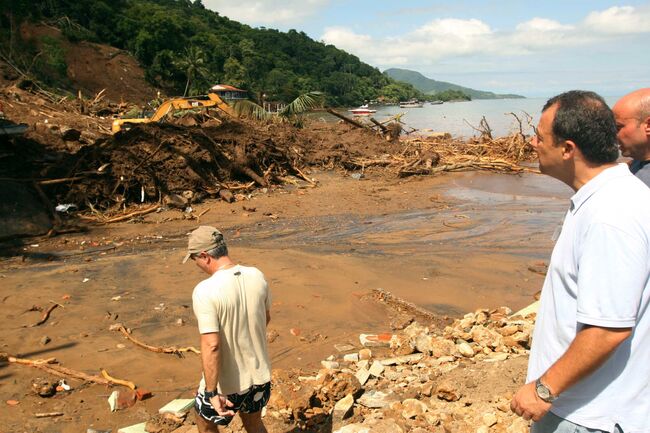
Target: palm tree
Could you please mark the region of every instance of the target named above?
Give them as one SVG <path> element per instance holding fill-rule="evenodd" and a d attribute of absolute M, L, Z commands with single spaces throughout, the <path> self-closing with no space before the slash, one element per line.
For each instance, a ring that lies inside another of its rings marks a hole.
<path fill-rule="evenodd" d="M 184 70 L 187 80 L 183 96 L 187 96 L 191 84 L 197 76 L 202 77 L 206 77 L 209 73 L 209 72 L 205 65 L 204 53 L 201 48 L 195 46 L 191 46 L 186 49 L 184 56 L 175 63 L 180 68 Z"/>
<path fill-rule="evenodd" d="M 278 112 L 278 116 L 284 121 L 297 118 L 303 113 L 312 109 L 322 106 L 324 100 L 324 96 L 323 92 L 313 91 L 300 95 Z M 269 113 L 261 106 L 249 100 L 242 100 L 234 102 L 233 107 L 238 116 L 249 117 L 258 120 L 267 120 L 273 118 L 273 115 Z"/>

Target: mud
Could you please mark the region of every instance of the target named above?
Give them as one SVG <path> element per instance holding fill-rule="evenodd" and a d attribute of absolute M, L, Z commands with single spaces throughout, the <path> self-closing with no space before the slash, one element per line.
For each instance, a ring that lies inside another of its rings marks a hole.
<path fill-rule="evenodd" d="M 527 268 L 547 258 L 552 245 L 551 234 L 561 218 L 569 192 L 536 175 L 453 174 L 407 181 L 372 179 L 357 180 L 330 172 L 313 173 L 322 185 L 318 188 L 296 188 L 274 193 L 253 195 L 245 204 L 208 201 L 198 206 L 197 212 L 210 209 L 199 222 L 223 227 L 235 260 L 257 266 L 265 272 L 273 293 L 270 351 L 274 368 L 314 371 L 327 356 L 337 353 L 334 344 L 347 343 L 358 347 L 358 333 L 390 332 L 391 311 L 363 296 L 380 287 L 439 314 L 455 317 L 480 307 L 489 308 L 506 305 L 515 310 L 530 303 L 544 278 Z M 55 357 L 67 367 L 96 374 L 100 366 L 116 377 L 130 380 L 154 393 L 154 397 L 127 410 L 110 414 L 106 400 L 111 391 L 101 386 L 72 382 L 74 391 L 45 400 L 30 392 L 32 381 L 44 374 L 37 369 L 5 364 L 0 370 L 3 400 L 20 400 L 17 406 L 1 405 L 0 417 L 10 420 L 9 431 L 77 432 L 89 427 L 114 428 L 142 421 L 172 398 L 191 396 L 199 377 L 200 360 L 191 353 L 182 358 L 144 351 L 107 328 L 118 321 L 131 328 L 134 336 L 152 345 L 199 345 L 189 296 L 194 285 L 204 277 L 192 264 L 181 266 L 186 233 L 197 225 L 197 221 L 184 219 L 180 210 L 148 215 L 141 223 L 127 223 L 93 229 L 92 233 L 68 235 L 22 245 L 22 255 L 2 261 L 0 275 L 3 291 L 0 313 L 6 326 L 3 335 L 3 351 L 32 358 Z M 63 303 L 42 327 L 24 328 L 41 316 L 39 312 L 25 312 L 34 305 L 45 307 L 52 301 Z M 64 411 L 65 416 L 48 420 L 33 418 L 33 412 Z M 501 379 L 497 374 L 479 387 L 485 393 Z M 270 431 L 286 431 L 290 428 L 281 423 Z M 44 335 L 52 340 L 45 345 L 40 344 Z M 523 369 L 517 368 L 519 380 L 523 381 Z M 297 337 L 289 331 L 299 329 Z"/>

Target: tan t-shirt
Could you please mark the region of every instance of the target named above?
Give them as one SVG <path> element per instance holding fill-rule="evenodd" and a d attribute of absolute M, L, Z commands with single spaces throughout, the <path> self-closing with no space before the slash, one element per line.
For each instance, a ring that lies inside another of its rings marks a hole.
<path fill-rule="evenodd" d="M 271 371 L 266 342 L 266 311 L 270 309 L 271 303 L 270 293 L 263 274 L 256 268 L 237 265 L 231 268 L 218 271 L 209 278 L 199 283 L 195 288 L 192 295 L 193 307 L 201 334 L 219 332 L 221 356 L 218 389 L 221 394 L 230 394 L 242 392 L 254 385 L 260 385 L 270 381 Z M 204 389 L 205 385 L 202 379 L 199 390 Z"/>

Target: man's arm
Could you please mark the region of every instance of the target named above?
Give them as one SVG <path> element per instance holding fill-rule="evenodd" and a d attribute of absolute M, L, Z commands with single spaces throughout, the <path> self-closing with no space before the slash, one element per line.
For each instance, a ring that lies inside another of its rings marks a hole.
<path fill-rule="evenodd" d="M 219 337 L 219 332 L 211 333 L 201 334 L 201 355 L 206 391 L 216 391 L 219 377 L 220 356 Z M 225 396 L 218 395 L 210 399 L 210 400 L 218 414 L 224 416 L 234 416 L 235 413 L 231 410 L 226 409 L 226 407 L 232 407 L 233 404 L 227 400 Z"/>
<path fill-rule="evenodd" d="M 554 395 L 558 395 L 595 371 L 606 361 L 621 343 L 631 335 L 632 328 L 608 328 L 586 325 L 578 332 L 575 338 L 565 353 L 542 375 L 541 380 L 551 391 Z M 511 403 L 511 410 L 527 420 L 532 419 L 538 422 L 548 411 L 553 404 L 541 400 L 536 394 L 534 381 L 520 388 L 515 395 Z"/>

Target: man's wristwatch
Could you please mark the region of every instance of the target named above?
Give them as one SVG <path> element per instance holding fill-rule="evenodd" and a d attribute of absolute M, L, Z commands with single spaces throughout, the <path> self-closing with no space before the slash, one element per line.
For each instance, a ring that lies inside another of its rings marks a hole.
<path fill-rule="evenodd" d="M 218 394 L 217 390 L 211 391 L 205 390 L 204 393 L 205 398 L 210 399 L 218 395 Z"/>
<path fill-rule="evenodd" d="M 538 378 L 535 383 L 535 388 L 537 396 L 541 399 L 546 402 L 551 403 L 557 399 L 558 397 L 552 394 L 551 390 L 544 384 L 541 382 L 541 378 Z"/>

